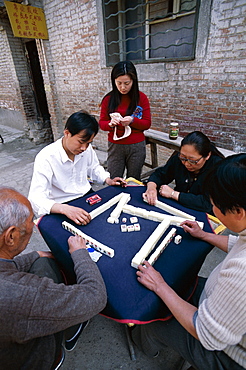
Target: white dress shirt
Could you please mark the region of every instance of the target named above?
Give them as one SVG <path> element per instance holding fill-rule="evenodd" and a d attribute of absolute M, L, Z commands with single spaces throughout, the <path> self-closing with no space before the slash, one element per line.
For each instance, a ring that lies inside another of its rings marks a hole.
<path fill-rule="evenodd" d="M 238 237 L 234 235 L 229 235 L 228 244 L 228 253 L 224 259 L 211 273 L 206 282 L 205 287 L 199 301 L 199 307 L 195 324 L 198 337 L 202 345 L 208 350 L 223 350 L 227 355 L 244 368 L 246 369 L 246 307 L 245 303 L 246 289 L 246 281 L 245 277 L 246 265 L 246 230 L 243 230 Z"/>
<path fill-rule="evenodd" d="M 103 183 L 110 175 L 99 163 L 98 159 L 95 152 L 90 144 L 86 150 L 80 154 L 75 156 L 74 161 L 69 158 L 62 145 L 62 138 L 42 149 L 36 156 L 34 164 L 34 169 L 28 197 L 32 205 L 35 215 L 39 217 L 45 214 L 49 214 L 52 207 L 55 203 L 63 203 L 82 196 L 86 194 L 91 188 L 88 178 L 99 183 Z"/>

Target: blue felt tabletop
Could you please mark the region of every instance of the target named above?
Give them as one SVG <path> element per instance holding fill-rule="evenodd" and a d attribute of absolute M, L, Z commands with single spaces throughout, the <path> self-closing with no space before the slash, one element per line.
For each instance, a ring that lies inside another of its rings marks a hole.
<path fill-rule="evenodd" d="M 75 226 L 89 236 L 114 249 L 115 253 L 113 259 L 103 254 L 97 263 L 106 285 L 108 296 L 108 302 L 106 308 L 101 312 L 106 316 L 121 322 L 144 323 L 155 320 L 166 319 L 170 317 L 170 312 L 161 300 L 153 293 L 139 283 L 136 278 L 136 269 L 131 266 L 131 260 L 158 225 L 160 223 L 137 217 L 142 230 L 131 232 L 121 232 L 122 217 L 127 217 L 126 225 L 130 224 L 130 214 L 121 213 L 120 224 L 109 224 L 107 220 L 115 205 L 94 219 L 87 226 L 78 226 L 63 215 L 54 214 L 43 216 L 38 226 L 44 239 L 58 261 L 66 272 L 72 284 L 75 280 L 72 260 L 68 251 L 67 240 L 71 234 L 62 227 L 62 222 L 66 221 Z M 181 244 L 176 244 L 172 241 L 155 263 L 154 267 L 159 271 L 170 286 L 180 295 L 186 299 L 191 295 L 196 283 L 197 275 L 206 256 L 212 249 L 211 245 L 196 239 L 184 232 L 182 228 L 177 227 L 177 234 L 182 236 Z M 86 196 L 69 202 L 71 205 L 80 207 L 90 212 L 121 192 L 129 193 L 131 198 L 128 204 L 162 213 L 166 213 L 157 207 L 149 205 L 142 200 L 142 194 L 146 188 L 141 186 L 128 186 L 127 188 L 107 187 L 97 192 L 103 200 L 99 203 L 92 206 L 85 202 Z M 192 210 L 184 207 L 172 200 L 159 197 L 160 200 L 196 217 L 198 221 L 204 222 L 204 230 L 212 232 L 209 222 L 205 213 Z M 158 245 L 171 228 L 177 226 L 170 226 L 159 241 Z"/>

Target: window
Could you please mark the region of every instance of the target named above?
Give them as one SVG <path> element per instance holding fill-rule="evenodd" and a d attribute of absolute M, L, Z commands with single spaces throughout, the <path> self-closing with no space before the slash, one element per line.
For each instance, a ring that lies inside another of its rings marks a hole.
<path fill-rule="evenodd" d="M 199 6 L 199 0 L 104 0 L 103 4 L 106 52 L 107 64 L 112 65 L 121 60 L 131 60 L 137 62 L 143 62 L 185 60 L 190 60 L 195 58 L 196 31 Z"/>

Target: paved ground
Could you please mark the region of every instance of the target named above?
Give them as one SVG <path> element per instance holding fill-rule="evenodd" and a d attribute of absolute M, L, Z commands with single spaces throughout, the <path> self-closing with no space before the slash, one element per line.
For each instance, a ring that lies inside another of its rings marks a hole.
<path fill-rule="evenodd" d="M 163 350 L 158 357 L 154 359 L 150 359 L 136 349 L 136 361 L 131 361 L 127 343 L 124 326 L 104 317 L 97 315 L 92 320 L 80 338 L 77 346 L 73 352 L 66 353 L 66 358 L 61 370 L 117 370 L 121 369 L 134 370 L 179 370 L 182 366 L 182 359 L 174 352 L 168 348 Z M 5 142 L 0 144 L 0 186 L 9 186 L 14 188 L 27 196 L 31 178 L 34 158 L 45 144 L 36 145 L 23 137 L 23 133 L 14 129 L 10 129 L 0 125 L 0 133 L 3 137 Z M 202 268 L 201 273 L 202 276 L 207 276 L 213 267 L 219 263 L 223 257 L 223 253 L 213 250 L 207 258 Z M 30 242 L 26 251 L 37 250 L 48 250 L 47 246 L 40 235 L 37 229 L 35 228 Z M 105 153 L 98 152 L 99 159 L 104 161 L 105 157 Z M 99 186 L 95 185 L 95 190 L 99 190 Z M 182 369 L 186 369 L 188 365 L 185 364 Z"/>

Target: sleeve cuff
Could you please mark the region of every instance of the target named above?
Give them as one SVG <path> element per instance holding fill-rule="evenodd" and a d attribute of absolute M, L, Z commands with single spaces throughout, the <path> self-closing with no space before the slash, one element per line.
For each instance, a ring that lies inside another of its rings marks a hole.
<path fill-rule="evenodd" d="M 238 240 L 238 236 L 232 235 L 230 233 L 228 240 L 228 252 L 229 252 L 237 241 Z"/>
<path fill-rule="evenodd" d="M 196 311 L 195 312 L 193 316 L 193 324 L 196 329 L 196 322 L 198 315 L 198 310 Z"/>

